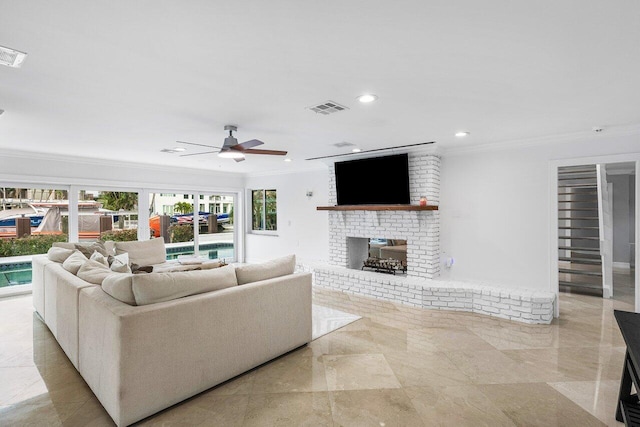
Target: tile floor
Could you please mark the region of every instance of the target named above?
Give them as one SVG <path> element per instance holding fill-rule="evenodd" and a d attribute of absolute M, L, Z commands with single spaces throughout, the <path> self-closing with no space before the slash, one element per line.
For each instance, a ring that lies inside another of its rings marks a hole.
<path fill-rule="evenodd" d="M 565 293 L 561 297 L 561 318 L 550 325 L 528 325 L 467 313 L 422 310 L 316 288 L 314 303 L 362 316 L 362 318 L 303 347 L 145 420 L 140 425 L 249 426 L 586 426 L 615 425 L 614 412 L 625 347 L 612 314 L 614 308 L 632 310 L 626 302 Z M 0 300 L 0 425 L 87 426 L 111 426 L 111 420 L 66 357 L 46 327 L 33 312 L 31 296 Z"/>

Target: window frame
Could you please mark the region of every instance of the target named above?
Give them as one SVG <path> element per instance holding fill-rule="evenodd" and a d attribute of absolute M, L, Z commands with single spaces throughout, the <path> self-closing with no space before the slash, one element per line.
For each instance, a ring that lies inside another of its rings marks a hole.
<path fill-rule="evenodd" d="M 249 232 L 250 234 L 278 236 L 278 215 L 277 192 L 277 188 L 263 188 L 261 189 L 249 189 L 248 194 L 248 207 L 247 211 L 248 215 Z M 266 223 L 267 212 L 266 205 L 267 205 L 266 198 L 266 194 L 268 191 L 272 191 L 276 194 L 275 209 L 275 213 L 276 217 L 274 230 L 266 230 Z M 253 194 L 258 191 L 262 193 L 262 224 L 263 228 L 254 229 L 254 214 L 253 203 L 254 201 Z"/>

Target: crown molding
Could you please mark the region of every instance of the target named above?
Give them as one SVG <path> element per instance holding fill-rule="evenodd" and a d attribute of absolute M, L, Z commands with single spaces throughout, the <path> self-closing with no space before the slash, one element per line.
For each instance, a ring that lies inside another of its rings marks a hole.
<path fill-rule="evenodd" d="M 80 163 L 86 165 L 90 165 L 110 167 L 126 167 L 151 171 L 168 172 L 174 173 L 179 172 L 192 175 L 215 176 L 219 177 L 233 175 L 242 178 L 245 174 L 238 172 L 228 172 L 216 171 L 198 168 L 187 168 L 178 166 L 160 165 L 145 163 L 134 162 L 122 160 L 103 159 L 88 157 L 62 155 L 59 154 L 3 149 L 2 158 L 25 160 L 40 160 L 62 162 L 69 162 Z"/>
<path fill-rule="evenodd" d="M 442 156 L 452 156 L 486 152 L 508 150 L 541 145 L 569 143 L 582 141 L 586 139 L 594 139 L 599 138 L 608 139 L 614 137 L 632 136 L 635 135 L 640 136 L 640 124 L 617 126 L 604 129 L 603 133 L 595 133 L 592 131 L 584 131 L 530 138 L 518 139 L 473 145 L 469 145 L 454 147 L 442 147 Z"/>

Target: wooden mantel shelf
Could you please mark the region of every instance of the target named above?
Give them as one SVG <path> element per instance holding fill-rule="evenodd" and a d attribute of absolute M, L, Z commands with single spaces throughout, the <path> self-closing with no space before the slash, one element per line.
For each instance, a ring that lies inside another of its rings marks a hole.
<path fill-rule="evenodd" d="M 316 210 L 339 211 L 429 211 L 438 210 L 438 205 L 428 205 L 424 206 L 416 205 L 403 205 L 397 204 L 395 205 L 349 205 L 327 206 L 318 206 Z"/>

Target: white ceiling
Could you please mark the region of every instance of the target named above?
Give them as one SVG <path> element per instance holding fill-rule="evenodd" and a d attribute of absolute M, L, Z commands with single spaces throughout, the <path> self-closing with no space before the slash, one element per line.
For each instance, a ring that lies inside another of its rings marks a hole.
<path fill-rule="evenodd" d="M 607 129 L 640 123 L 640 2 L 636 0 L 504 0 L 376 1 L 372 0 L 274 1 L 96 1 L 4 0 L 0 7 L 0 44 L 29 53 L 21 69 L 0 66 L 0 109 L 7 110 L 0 118 L 0 148 L 4 148 L 240 172 L 256 172 L 312 166 L 304 158 L 348 152 L 331 145 L 347 140 L 364 150 L 436 140 L 439 147 L 473 145 L 586 131 L 599 124 Z M 215 145 L 223 143 L 225 124 L 238 124 L 238 141 L 256 138 L 266 141 L 262 148 L 288 150 L 294 162 L 284 163 L 280 157 L 250 156 L 240 164 L 211 155 L 182 158 L 159 150 L 176 146 L 176 140 Z M 351 109 L 326 117 L 305 108 L 329 99 L 343 104 Z M 358 104 L 356 96 L 368 92 L 379 95 L 377 103 Z M 460 129 L 472 132 L 464 141 L 452 135 Z"/>

